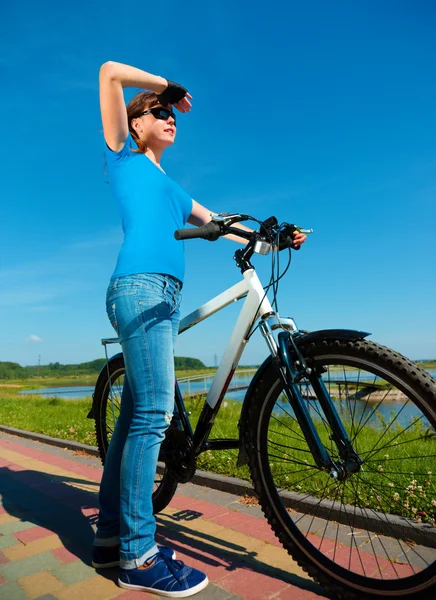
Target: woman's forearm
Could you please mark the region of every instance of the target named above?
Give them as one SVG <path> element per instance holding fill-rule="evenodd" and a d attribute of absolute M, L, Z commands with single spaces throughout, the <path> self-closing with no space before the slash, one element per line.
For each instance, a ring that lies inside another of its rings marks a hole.
<path fill-rule="evenodd" d="M 106 78 L 118 81 L 124 87 L 136 87 L 150 90 L 160 94 L 166 89 L 168 84 L 165 78 L 158 76 L 128 65 L 111 61 L 104 63 L 100 69 L 100 78 Z"/>

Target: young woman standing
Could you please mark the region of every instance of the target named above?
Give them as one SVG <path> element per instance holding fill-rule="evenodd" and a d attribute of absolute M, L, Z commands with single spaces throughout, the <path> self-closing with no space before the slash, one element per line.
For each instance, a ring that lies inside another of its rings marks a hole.
<path fill-rule="evenodd" d="M 126 589 L 141 590 L 176 598 L 191 596 L 208 586 L 207 575 L 178 562 L 172 549 L 157 546 L 155 540 L 156 525 L 152 505 L 152 493 L 159 451 L 174 410 L 174 372 L 173 349 L 178 330 L 180 297 L 184 273 L 184 245 L 174 239 L 174 230 L 183 228 L 186 222 L 199 226 L 209 222 L 213 213 L 195 201 L 175 182 L 167 176 L 161 166 L 162 152 L 174 143 L 176 134 L 176 116 L 172 110 L 173 105 L 182 113 L 191 111 L 192 96 L 180 85 L 130 66 L 108 61 L 100 69 L 100 101 L 108 176 L 116 197 L 122 220 L 124 240 L 107 292 L 107 313 L 121 343 L 126 371 L 120 412 L 107 453 L 99 497 L 100 510 L 93 550 L 93 566 L 99 568 L 120 565 L 119 585 Z M 136 87 L 152 91 L 138 93 L 126 107 L 123 92 L 124 87 Z M 305 235 L 295 234 L 294 245 L 304 243 Z"/>

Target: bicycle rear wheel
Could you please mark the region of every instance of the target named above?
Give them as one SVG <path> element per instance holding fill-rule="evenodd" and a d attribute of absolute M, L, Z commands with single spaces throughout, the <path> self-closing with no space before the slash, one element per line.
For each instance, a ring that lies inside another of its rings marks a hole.
<path fill-rule="evenodd" d="M 103 369 L 97 382 L 94 394 L 94 411 L 96 436 L 101 460 L 103 465 L 109 444 L 120 410 L 125 369 L 123 356 L 121 355 L 110 360 L 107 368 Z M 161 512 L 169 503 L 175 494 L 178 484 L 171 475 L 163 462 L 159 462 L 157 468 L 152 496 L 154 514 Z"/>
<path fill-rule="evenodd" d="M 340 481 L 317 467 L 273 365 L 267 370 L 252 397 L 248 426 L 244 433 L 253 481 L 262 508 L 275 533 L 286 549 L 313 578 L 333 592 L 335 598 L 427 598 L 434 597 L 436 585 L 436 385 L 430 375 L 397 353 L 369 341 L 349 342 L 334 340 L 313 343 L 302 349 L 309 366 L 322 373 L 327 388 L 356 451 L 363 461 L 360 471 Z M 300 382 L 302 393 L 322 441 L 334 460 L 339 461 L 338 451 L 331 437 L 331 430 L 307 379 Z"/>

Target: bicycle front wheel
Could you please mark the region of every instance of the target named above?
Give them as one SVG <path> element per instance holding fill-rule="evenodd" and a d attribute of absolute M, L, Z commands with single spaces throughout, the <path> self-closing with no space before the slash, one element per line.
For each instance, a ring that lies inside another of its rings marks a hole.
<path fill-rule="evenodd" d="M 309 365 L 320 373 L 354 448 L 362 460 L 361 469 L 342 480 L 334 479 L 317 467 L 276 371 L 272 364 L 260 382 L 250 403 L 249 422 L 244 435 L 254 485 L 262 508 L 271 526 L 286 549 L 313 578 L 333 592 L 335 598 L 353 599 L 360 598 L 434 598 L 436 582 L 436 385 L 430 375 L 397 353 L 369 341 L 347 342 L 339 339 L 310 344 L 302 350 Z M 300 385 L 302 395 L 323 443 L 335 462 L 340 462 L 338 450 L 331 436 L 332 432 L 308 380 L 302 378 Z"/>
<path fill-rule="evenodd" d="M 97 382 L 94 394 L 94 411 L 96 436 L 101 460 L 103 466 L 110 440 L 120 411 L 125 369 L 124 358 L 120 355 L 110 360 L 107 367 L 103 369 Z M 161 512 L 169 503 L 175 494 L 178 484 L 172 476 L 164 463 L 160 463 L 157 468 L 152 496 L 154 514 Z"/>

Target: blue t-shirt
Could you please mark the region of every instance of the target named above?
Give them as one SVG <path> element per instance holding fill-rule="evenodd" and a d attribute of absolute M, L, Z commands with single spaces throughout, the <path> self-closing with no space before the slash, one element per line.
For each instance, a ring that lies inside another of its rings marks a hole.
<path fill-rule="evenodd" d="M 192 199 L 178 184 L 165 174 L 144 154 L 132 152 L 137 147 L 129 132 L 128 137 L 122 149 L 118 152 L 111 151 L 105 143 L 105 152 L 109 181 L 113 189 L 121 215 L 124 239 L 112 278 L 140 273 L 161 273 L 171 275 L 183 282 L 184 272 L 184 243 L 174 239 L 174 231 L 184 226 L 192 211 Z"/>

